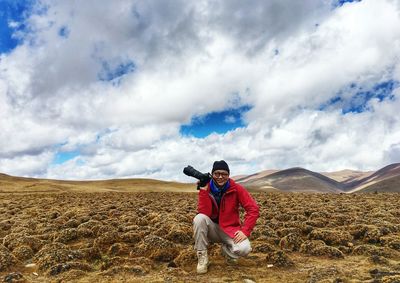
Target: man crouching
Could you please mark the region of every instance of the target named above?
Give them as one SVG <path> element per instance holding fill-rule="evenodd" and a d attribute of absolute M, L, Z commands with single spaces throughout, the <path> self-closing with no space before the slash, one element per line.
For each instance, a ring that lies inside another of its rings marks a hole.
<path fill-rule="evenodd" d="M 198 258 L 197 273 L 202 274 L 208 271 L 209 261 L 207 251 L 210 242 L 217 243 L 221 243 L 221 253 L 226 259 L 228 263 L 234 263 L 239 257 L 246 256 L 250 253 L 251 247 L 249 237 L 259 216 L 259 209 L 256 202 L 246 190 L 246 189 L 229 177 L 230 171 L 227 163 L 223 160 L 214 162 L 212 170 L 212 178 L 208 184 L 204 187 L 200 188 L 198 198 L 198 212 L 193 221 L 194 228 L 195 248 Z M 244 222 L 241 224 L 239 213 L 239 204 L 245 211 Z"/>

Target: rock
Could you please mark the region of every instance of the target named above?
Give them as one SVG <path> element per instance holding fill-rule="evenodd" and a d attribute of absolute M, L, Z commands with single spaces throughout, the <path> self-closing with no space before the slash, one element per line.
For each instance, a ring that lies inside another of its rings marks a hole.
<path fill-rule="evenodd" d="M 80 238 L 89 238 L 93 237 L 95 233 L 90 229 L 83 227 L 78 227 L 77 230 L 77 237 Z"/>
<path fill-rule="evenodd" d="M 3 282 L 10 282 L 8 283 L 15 282 L 25 282 L 24 278 L 23 280 L 23 275 L 19 272 L 13 272 L 15 273 L 11 273 L 5 276 Z"/>
<path fill-rule="evenodd" d="M 388 276 L 392 277 L 397 276 L 395 277 L 400 277 L 400 271 L 392 271 L 384 269 L 373 269 L 369 271 L 369 272 L 373 278 L 377 279 L 381 279 Z M 387 282 L 395 282 L 397 281 L 393 281 L 385 280 Z"/>
<path fill-rule="evenodd" d="M 309 239 L 314 240 L 320 240 L 324 241 L 327 245 L 346 245 L 353 240 L 353 239 L 352 235 L 348 232 L 344 231 L 331 230 L 325 229 L 315 229 L 308 235 Z"/>
<path fill-rule="evenodd" d="M 38 266 L 34 263 L 28 263 L 30 264 L 26 264 L 25 267 L 25 268 L 34 269 Z"/>
<path fill-rule="evenodd" d="M 113 256 L 117 256 L 128 255 L 129 253 L 129 248 L 126 244 L 122 243 L 115 243 L 109 248 L 108 253 L 109 255 Z"/>
<path fill-rule="evenodd" d="M 380 242 L 380 238 L 384 235 L 383 234 L 379 228 L 375 227 L 371 229 L 368 229 L 364 235 L 364 240 L 365 242 L 373 244 L 378 243 Z"/>
<path fill-rule="evenodd" d="M 61 214 L 59 211 L 51 211 L 48 215 L 49 219 L 54 219 L 58 218 Z"/>
<path fill-rule="evenodd" d="M 69 228 L 77 228 L 80 224 L 80 222 L 76 219 L 71 219 L 65 223 L 64 226 L 64 227 Z"/>
<path fill-rule="evenodd" d="M 120 238 L 118 232 L 114 231 L 108 231 L 103 234 L 98 236 L 95 240 L 94 245 L 95 246 L 101 249 L 106 248 L 107 248 L 111 245 L 120 241 Z"/>
<path fill-rule="evenodd" d="M 53 266 L 67 262 L 75 258 L 76 252 L 71 251 L 68 246 L 61 243 L 52 243 L 47 245 L 46 245 L 34 256 L 34 260 L 37 264 L 40 270 L 44 271 L 47 270 Z"/>
<path fill-rule="evenodd" d="M 179 254 L 174 260 L 177 266 L 188 266 L 193 265 L 197 263 L 197 259 L 196 252 L 192 249 L 194 248 L 190 247 L 180 252 Z"/>
<path fill-rule="evenodd" d="M 76 270 L 87 271 L 92 271 L 93 269 L 91 266 L 85 263 L 77 262 L 68 262 L 64 263 L 55 265 L 50 268 L 49 275 L 54 276 L 55 276 L 61 273 L 72 269 Z"/>
<path fill-rule="evenodd" d="M 174 261 L 170 261 L 172 262 L 169 262 L 167 266 L 171 268 L 176 268 L 177 266 L 177 265 Z"/>
<path fill-rule="evenodd" d="M 280 237 L 284 237 L 290 234 L 292 234 L 301 235 L 301 231 L 300 228 L 294 227 L 290 228 L 286 228 L 280 229 L 277 231 L 278 236 Z"/>
<path fill-rule="evenodd" d="M 193 242 L 193 235 L 192 237 L 193 232 L 191 228 L 188 228 L 184 230 L 182 229 L 172 227 L 172 230 L 166 235 L 166 239 L 170 240 L 173 242 L 180 244 L 189 244 Z"/>
<path fill-rule="evenodd" d="M 84 248 L 79 250 L 82 256 L 82 258 L 90 262 L 95 261 L 99 259 L 101 259 L 101 252 L 98 248 L 94 247 L 90 247 L 88 248 Z"/>
<path fill-rule="evenodd" d="M 88 221 L 79 225 L 77 229 L 83 231 L 91 230 L 90 231 L 92 232 L 89 234 L 93 235 L 98 233 L 96 232 L 101 228 L 102 224 L 100 221 L 93 220 L 89 220 L 91 221 Z"/>
<path fill-rule="evenodd" d="M 321 240 L 314 240 L 310 241 L 307 241 L 302 244 L 300 248 L 300 252 L 316 256 L 327 256 L 331 258 L 344 258 L 344 254 L 338 249 L 334 247 L 328 246 Z"/>
<path fill-rule="evenodd" d="M 315 227 L 322 228 L 326 226 L 328 222 L 326 219 L 315 219 L 311 220 L 307 220 L 305 223 L 305 224 L 314 228 Z"/>
<path fill-rule="evenodd" d="M 270 264 L 274 264 L 275 266 L 282 267 L 290 267 L 294 266 L 294 262 L 287 256 L 285 252 L 281 251 L 278 251 L 270 253 L 266 256 L 266 261 Z"/>
<path fill-rule="evenodd" d="M 389 263 L 388 259 L 387 259 L 384 257 L 377 255 L 372 255 L 370 258 L 371 262 L 373 262 L 375 264 L 388 265 Z"/>
<path fill-rule="evenodd" d="M 283 249 L 293 251 L 297 251 L 299 250 L 301 245 L 303 242 L 302 238 L 297 234 L 291 233 L 281 239 L 279 243 L 280 248 Z"/>
<path fill-rule="evenodd" d="M 121 235 L 122 242 L 123 241 L 127 243 L 138 243 L 140 242 L 142 237 L 141 236 L 138 232 L 133 231 L 129 231 Z"/>
<path fill-rule="evenodd" d="M 276 249 L 272 244 L 266 243 L 256 243 L 258 244 L 254 244 L 254 252 L 261 253 L 267 253 L 271 252 L 276 251 Z"/>
<path fill-rule="evenodd" d="M 3 240 L 3 245 L 12 251 L 13 250 L 19 246 L 24 245 L 28 246 L 35 252 L 39 250 L 43 245 L 43 241 L 33 236 L 30 236 L 24 233 L 14 233 L 7 235 Z"/>
<path fill-rule="evenodd" d="M 9 231 L 11 228 L 13 224 L 13 221 L 7 220 L 2 220 L 4 221 L 0 221 L 0 230 L 3 231 Z"/>
<path fill-rule="evenodd" d="M 393 249 L 399 251 L 400 251 L 400 241 L 393 241 L 391 242 L 390 242 L 388 246 Z"/>
<path fill-rule="evenodd" d="M 144 238 L 143 242 L 143 246 L 142 248 L 149 253 L 149 257 L 157 261 L 163 261 L 168 262 L 172 260 L 176 257 L 177 257 L 179 253 L 179 249 L 177 248 L 176 244 L 172 242 L 161 237 L 156 236 L 152 235 L 149 235 Z"/>
<path fill-rule="evenodd" d="M 78 237 L 78 233 L 76 228 L 70 228 L 61 231 L 56 239 L 57 242 L 64 243 L 68 243 L 72 241 L 77 239 Z"/>
<path fill-rule="evenodd" d="M 396 252 L 387 247 L 379 247 L 372 245 L 364 244 L 366 245 L 360 245 L 355 247 L 352 253 L 352 254 L 357 255 L 371 255 L 369 256 L 375 255 L 382 256 L 387 258 L 391 258 L 395 256 L 394 255 L 393 252 Z"/>
<path fill-rule="evenodd" d="M 9 270 L 10 267 L 14 265 L 18 262 L 17 258 L 14 257 L 7 248 L 2 245 L 0 245 L 0 272 Z"/>

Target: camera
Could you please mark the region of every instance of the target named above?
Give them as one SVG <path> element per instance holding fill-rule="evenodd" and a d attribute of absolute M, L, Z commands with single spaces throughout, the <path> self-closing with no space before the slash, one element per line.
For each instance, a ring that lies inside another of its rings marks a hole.
<path fill-rule="evenodd" d="M 183 173 L 188 176 L 193 177 L 199 180 L 199 182 L 197 188 L 199 190 L 201 186 L 202 187 L 206 186 L 211 179 L 211 177 L 210 173 L 204 173 L 200 172 L 191 166 L 189 165 L 183 169 Z"/>

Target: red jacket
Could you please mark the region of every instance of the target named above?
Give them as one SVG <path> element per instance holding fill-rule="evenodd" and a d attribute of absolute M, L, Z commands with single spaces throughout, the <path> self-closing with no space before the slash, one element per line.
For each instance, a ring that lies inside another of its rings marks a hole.
<path fill-rule="evenodd" d="M 231 180 L 229 178 L 230 186 L 222 197 L 220 205 L 220 211 L 218 211 L 218 206 L 210 191 L 210 184 L 208 184 L 206 190 L 201 189 L 199 192 L 198 201 L 198 212 L 206 215 L 212 219 L 216 219 L 219 213 L 219 224 L 222 230 L 233 239 L 236 231 L 240 230 L 248 237 L 249 237 L 254 227 L 259 216 L 259 209 L 257 204 L 245 188 Z M 243 207 L 246 212 L 243 223 L 241 223 L 239 216 L 239 205 Z"/>

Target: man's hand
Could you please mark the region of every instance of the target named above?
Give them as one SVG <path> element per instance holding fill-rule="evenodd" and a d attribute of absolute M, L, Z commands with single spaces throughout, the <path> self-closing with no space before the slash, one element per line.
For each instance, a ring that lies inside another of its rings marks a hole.
<path fill-rule="evenodd" d="M 247 237 L 243 232 L 239 230 L 240 231 L 235 232 L 233 240 L 235 244 L 239 243 L 246 239 L 247 239 Z"/>
<path fill-rule="evenodd" d="M 200 190 L 207 190 L 207 185 L 203 187 L 200 187 L 199 184 L 200 186 L 200 181 L 198 181 L 197 184 L 199 187 Z"/>

